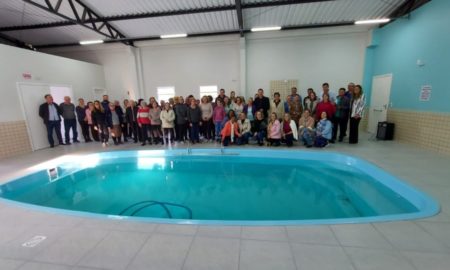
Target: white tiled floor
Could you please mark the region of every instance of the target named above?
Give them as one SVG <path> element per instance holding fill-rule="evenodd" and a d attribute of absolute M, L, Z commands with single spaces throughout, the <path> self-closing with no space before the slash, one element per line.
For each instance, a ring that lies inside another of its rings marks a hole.
<path fill-rule="evenodd" d="M 279 226 L 269 227 L 223 226 L 171 225 L 77 217 L 22 208 L 0 202 L 0 270 L 19 269 L 43 269 L 47 270 L 72 269 L 84 270 L 105 269 L 156 269 L 160 270 L 167 269 L 232 269 L 295 269 L 299 270 L 308 269 L 379 269 L 420 270 L 450 269 L 450 157 L 396 142 L 377 142 L 369 140 L 365 137 L 359 145 L 337 144 L 326 149 L 314 151 L 338 151 L 358 156 L 370 161 L 409 183 L 418 187 L 438 199 L 442 208 L 442 213 L 434 217 L 420 220 L 386 223 L 310 226 Z M 66 154 L 106 151 L 98 144 L 81 144 L 67 147 L 58 147 L 0 161 L 0 184 L 18 175 L 33 165 Z M 37 235 L 44 235 L 48 238 L 34 248 L 23 247 L 22 243 Z M 133 144 L 117 147 L 111 147 L 106 150 L 142 148 Z M 211 147 L 211 145 L 196 145 L 196 147 Z M 296 146 L 293 150 L 304 150 Z"/>

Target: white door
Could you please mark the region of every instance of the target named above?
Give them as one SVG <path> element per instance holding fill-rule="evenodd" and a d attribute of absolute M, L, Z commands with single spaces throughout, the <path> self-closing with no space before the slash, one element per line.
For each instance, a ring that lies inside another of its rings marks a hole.
<path fill-rule="evenodd" d="M 76 107 L 77 101 L 74 100 L 73 93 L 71 86 L 62 86 L 52 85 L 48 88 L 50 88 L 50 94 L 51 94 L 53 98 L 55 103 L 59 105 L 60 104 L 64 102 L 64 98 L 65 96 L 69 96 L 70 97 L 72 101 L 71 101 Z M 64 137 L 65 131 L 64 124 L 62 120 L 61 122 L 61 133 L 63 137 L 63 140 L 66 141 L 66 138 Z M 73 137 L 72 131 L 69 135 L 71 140 Z M 80 127 L 77 127 L 77 131 L 80 131 Z"/>
<path fill-rule="evenodd" d="M 377 129 L 378 122 L 382 122 L 387 120 L 387 110 L 389 106 L 391 86 L 392 82 L 392 74 L 387 74 L 383 75 L 375 76 L 374 75 L 372 84 L 371 101 L 369 111 L 369 118 L 368 131 L 371 133 L 376 133 Z"/>
<path fill-rule="evenodd" d="M 49 85 L 43 84 L 38 84 L 18 83 L 17 85 L 20 99 L 26 122 L 29 136 L 33 151 L 49 147 L 46 128 L 43 122 L 42 118 L 40 118 L 38 113 L 40 105 L 45 102 L 44 96 L 50 93 Z M 57 141 L 56 137 L 54 141 Z"/>

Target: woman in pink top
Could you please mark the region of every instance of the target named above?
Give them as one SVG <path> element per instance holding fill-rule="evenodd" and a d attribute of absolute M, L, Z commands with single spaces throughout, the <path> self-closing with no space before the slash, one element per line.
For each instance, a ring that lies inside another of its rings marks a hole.
<path fill-rule="evenodd" d="M 280 145 L 281 137 L 281 125 L 279 121 L 276 113 L 272 113 L 270 116 L 270 119 L 268 127 L 268 139 L 270 146 L 278 146 Z"/>
<path fill-rule="evenodd" d="M 215 130 L 216 140 L 220 141 L 221 137 L 222 123 L 224 119 L 226 114 L 225 112 L 225 108 L 224 108 L 222 99 L 218 98 L 216 101 L 216 105 L 213 111 L 213 115 L 212 118 L 215 126 Z"/>
<path fill-rule="evenodd" d="M 85 120 L 88 124 L 90 128 L 92 135 L 93 139 L 98 142 L 99 141 L 99 135 L 97 130 L 95 130 L 92 119 L 92 111 L 94 110 L 94 106 L 93 102 L 88 102 L 87 105 L 87 107 L 85 111 L 86 112 L 86 116 Z"/>

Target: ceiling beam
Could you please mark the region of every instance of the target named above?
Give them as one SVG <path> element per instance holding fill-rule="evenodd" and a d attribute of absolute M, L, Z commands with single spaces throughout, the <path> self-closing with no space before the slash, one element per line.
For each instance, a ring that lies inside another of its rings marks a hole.
<path fill-rule="evenodd" d="M 348 22 L 325 24 L 302 25 L 285 27 L 282 28 L 281 31 L 294 30 L 330 27 L 345 26 L 354 25 L 354 21 Z M 239 34 L 240 36 L 241 30 L 232 30 L 234 31 L 218 32 L 201 33 L 193 34 L 188 34 L 187 38 L 200 37 L 213 36 L 228 35 L 235 34 L 235 35 Z M 111 40 L 105 40 L 104 44 L 105 43 L 114 43 L 126 41 L 136 42 L 143 41 L 157 40 L 161 40 L 160 36 L 149 36 L 147 37 L 130 38 Z M 61 47 L 82 46 L 78 43 L 68 43 L 64 44 L 52 44 L 38 45 L 34 48 L 40 49 L 44 49 Z M 246 33 L 252 32 L 248 29 L 244 29 L 243 32 Z"/>
<path fill-rule="evenodd" d="M 104 16 L 102 17 L 98 16 L 95 18 L 85 20 L 84 23 L 91 23 L 120 21 L 129 20 L 173 16 L 194 14 L 215 12 L 237 10 L 237 4 L 233 5 L 229 5 L 214 7 L 169 11 L 147 12 L 135 14 L 129 14 L 109 16 Z M 256 3 L 241 4 L 241 10 L 247 9 L 269 7 L 288 5 L 302 4 L 320 2 L 337 1 L 335 0 L 284 0 L 280 1 L 275 1 Z M 0 32 L 47 28 L 75 25 L 79 24 L 76 21 L 70 20 L 50 23 L 18 26 L 4 27 L 0 28 Z M 26 2 L 33 2 L 30 0 L 22 0 Z"/>
<path fill-rule="evenodd" d="M 238 23 L 240 34 L 241 37 L 244 37 L 244 29 L 243 16 L 242 5 L 241 0 L 235 0 L 236 11 L 237 15 Z"/>
<path fill-rule="evenodd" d="M 94 31 L 110 39 L 127 38 L 122 33 L 111 25 L 110 25 L 108 21 L 103 19 L 91 9 L 84 4 L 81 0 L 59 0 L 54 7 L 50 0 L 45 0 L 46 6 L 42 5 L 38 3 L 33 0 L 22 0 L 25 2 L 58 16 L 66 20 L 65 22 L 61 22 L 57 24 L 65 23 L 64 27 L 65 26 L 70 25 L 79 25 Z M 61 1 L 66 1 L 70 5 L 73 17 L 60 13 L 59 9 L 61 5 Z M 86 13 L 90 19 L 95 20 L 105 25 L 105 29 L 99 29 L 94 22 L 89 22 L 88 20 L 84 20 L 86 16 Z M 132 45 L 132 43 L 126 42 L 122 42 L 127 45 Z M 79 9 L 81 9 L 83 13 L 79 14 Z M 31 29 L 38 29 L 38 27 L 35 27 Z M 47 27 L 51 27 L 49 23 Z M 25 30 L 24 28 L 19 30 Z"/>
<path fill-rule="evenodd" d="M 10 44 L 10 45 L 14 45 L 14 46 L 27 49 L 34 50 L 34 47 L 31 45 L 24 42 L 20 40 L 9 36 L 2 33 L 0 33 L 0 40 L 3 40 Z"/>

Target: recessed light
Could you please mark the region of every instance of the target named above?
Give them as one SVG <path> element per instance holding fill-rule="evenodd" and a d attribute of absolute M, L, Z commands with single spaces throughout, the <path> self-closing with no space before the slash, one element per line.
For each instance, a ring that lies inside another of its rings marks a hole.
<path fill-rule="evenodd" d="M 251 29 L 252 32 L 269 31 L 274 31 L 281 30 L 281 26 L 274 26 L 270 27 L 256 27 Z"/>
<path fill-rule="evenodd" d="M 89 40 L 87 41 L 80 41 L 79 44 L 82 45 L 87 45 L 100 44 L 105 42 L 102 40 Z"/>
<path fill-rule="evenodd" d="M 187 34 L 172 34 L 168 35 L 161 35 L 160 38 L 163 39 L 172 38 L 176 38 L 187 37 Z"/>
<path fill-rule="evenodd" d="M 356 21 L 355 24 L 359 25 L 362 24 L 377 24 L 386 23 L 390 21 L 390 19 L 388 18 L 384 18 L 382 19 L 365 20 Z"/>

